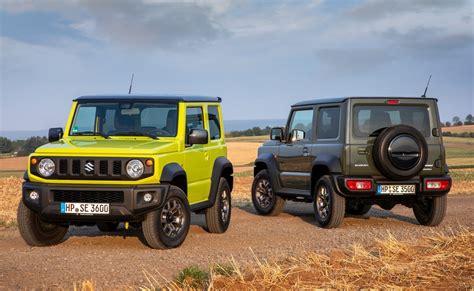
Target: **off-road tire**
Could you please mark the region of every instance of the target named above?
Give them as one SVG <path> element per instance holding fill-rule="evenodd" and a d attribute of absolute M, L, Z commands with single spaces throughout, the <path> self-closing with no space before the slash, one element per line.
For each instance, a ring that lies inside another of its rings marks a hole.
<path fill-rule="evenodd" d="M 313 203 L 316 221 L 319 226 L 323 228 L 335 228 L 339 227 L 342 223 L 345 213 L 345 198 L 339 195 L 335 190 L 330 176 L 326 175 L 320 178 L 316 184 L 314 188 L 314 199 Z M 325 217 L 320 213 L 320 209 L 327 209 Z M 323 196 L 323 192 L 319 192 L 324 188 L 326 192 Z M 327 199 L 323 199 L 322 196 L 327 197 Z M 319 199 L 321 196 L 321 200 Z"/>
<path fill-rule="evenodd" d="M 105 232 L 112 232 L 118 229 L 119 222 L 99 222 L 98 224 L 97 222 L 97 227 L 100 231 Z"/>
<path fill-rule="evenodd" d="M 424 201 L 420 200 L 413 205 L 413 211 L 415 216 L 417 220 L 421 225 L 430 226 L 436 226 L 440 224 L 443 220 L 445 216 L 447 207 L 447 195 L 444 195 L 440 197 L 428 198 L 424 198 Z"/>
<path fill-rule="evenodd" d="M 18 227 L 20 234 L 26 243 L 31 246 L 41 247 L 42 246 L 49 246 L 58 244 L 62 242 L 68 230 L 68 226 L 64 226 L 48 223 L 41 220 L 38 214 L 31 210 L 21 201 L 20 202 L 17 211 L 17 217 Z"/>
<path fill-rule="evenodd" d="M 231 193 L 229 185 L 225 178 L 220 178 L 219 184 L 214 204 L 209 208 L 207 208 L 205 212 L 206 226 L 206 230 L 212 233 L 223 233 L 227 230 L 230 223 L 231 215 Z M 226 212 L 227 214 L 222 213 Z"/>
<path fill-rule="evenodd" d="M 346 199 L 346 203 L 345 210 L 346 214 L 360 216 L 367 214 L 370 210 L 372 206 L 371 204 L 363 203 L 356 203 L 355 201 L 347 200 Z"/>
<path fill-rule="evenodd" d="M 428 147 L 425 138 L 421 132 L 411 126 L 403 125 L 398 125 L 390 127 L 383 129 L 373 143 L 373 160 L 376 167 L 385 177 L 394 180 L 404 180 L 409 179 L 419 174 L 423 169 L 426 163 L 428 155 Z M 419 157 L 414 165 L 405 169 L 399 168 L 393 164 L 389 153 L 389 149 L 393 141 L 402 136 L 410 137 L 419 147 Z"/>
<path fill-rule="evenodd" d="M 270 178 L 269 174 L 267 170 L 260 170 L 254 178 L 252 186 L 252 201 L 255 208 L 258 214 L 262 215 L 271 216 L 277 216 L 282 212 L 285 205 L 285 200 L 279 196 L 274 193 L 271 185 Z M 257 188 L 264 186 L 259 184 L 260 182 L 265 183 L 265 190 L 270 191 L 266 195 L 270 196 L 268 201 L 268 205 L 262 205 L 259 201 L 257 195 Z"/>
<path fill-rule="evenodd" d="M 189 231 L 191 215 L 189 203 L 185 194 L 181 189 L 175 186 L 170 186 L 166 199 L 163 203 L 162 207 L 147 214 L 145 219 L 142 223 L 142 228 L 144 237 L 149 247 L 156 249 L 164 249 L 175 248 L 181 245 L 184 241 Z M 182 226 L 175 237 L 168 236 L 165 232 L 162 225 L 162 215 L 165 214 L 164 210 L 167 206 L 167 202 L 180 204 L 183 217 Z"/>

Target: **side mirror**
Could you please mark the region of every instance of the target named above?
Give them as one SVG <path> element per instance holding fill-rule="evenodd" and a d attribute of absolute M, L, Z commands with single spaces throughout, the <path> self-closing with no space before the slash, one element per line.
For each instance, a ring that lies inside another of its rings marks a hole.
<path fill-rule="evenodd" d="M 199 144 L 207 144 L 208 142 L 208 134 L 207 130 L 201 129 L 191 129 L 188 135 L 188 142 L 186 142 L 190 145 Z"/>
<path fill-rule="evenodd" d="M 57 141 L 61 139 L 63 135 L 63 129 L 61 128 L 51 128 L 49 129 L 48 138 L 49 142 L 53 142 Z"/>
<path fill-rule="evenodd" d="M 305 137 L 305 132 L 302 130 L 297 129 L 293 129 L 291 132 L 290 137 L 290 141 L 292 142 L 296 142 L 304 139 Z"/>
<path fill-rule="evenodd" d="M 284 133 L 283 132 L 283 128 L 277 127 L 276 128 L 272 128 L 270 132 L 270 140 L 274 140 L 281 141 L 283 140 Z"/>

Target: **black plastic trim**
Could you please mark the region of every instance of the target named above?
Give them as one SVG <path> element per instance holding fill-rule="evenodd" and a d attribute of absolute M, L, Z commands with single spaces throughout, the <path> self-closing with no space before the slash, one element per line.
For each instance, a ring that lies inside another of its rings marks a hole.
<path fill-rule="evenodd" d="M 84 186 L 72 185 L 52 184 L 34 183 L 26 181 L 23 184 L 22 195 L 22 199 L 26 206 L 40 215 L 42 219 L 49 221 L 81 222 L 88 221 L 141 221 L 146 213 L 153 211 L 161 207 L 166 198 L 169 189 L 169 185 L 142 185 L 121 187 L 105 185 L 90 185 Z M 123 203 L 110 203 L 110 215 L 98 215 L 88 216 L 84 215 L 60 214 L 60 202 L 53 201 L 53 190 L 84 191 L 89 191 L 93 190 L 100 191 L 123 191 L 124 195 L 124 199 Z M 139 193 L 149 191 L 154 193 L 154 199 L 149 203 L 141 203 L 137 200 Z M 32 202 L 29 198 L 28 193 L 32 190 L 37 191 L 40 195 L 39 203 Z"/>

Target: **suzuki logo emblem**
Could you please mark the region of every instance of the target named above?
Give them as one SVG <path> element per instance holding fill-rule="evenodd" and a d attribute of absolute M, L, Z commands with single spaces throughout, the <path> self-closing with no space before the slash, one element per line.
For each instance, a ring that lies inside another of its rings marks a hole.
<path fill-rule="evenodd" d="M 93 173 L 94 171 L 94 163 L 92 162 L 87 162 L 84 166 L 84 168 L 87 174 L 88 173 Z"/>

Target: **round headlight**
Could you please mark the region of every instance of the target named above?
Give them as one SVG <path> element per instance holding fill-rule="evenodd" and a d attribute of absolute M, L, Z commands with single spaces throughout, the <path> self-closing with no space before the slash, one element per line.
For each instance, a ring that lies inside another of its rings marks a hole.
<path fill-rule="evenodd" d="M 43 160 L 42 158 L 38 165 L 38 170 L 41 175 L 45 177 L 49 177 L 50 176 L 54 173 L 55 169 L 55 165 L 53 161 L 52 160 L 48 158 L 44 158 Z"/>
<path fill-rule="evenodd" d="M 132 160 L 127 163 L 126 168 L 127 174 L 132 178 L 138 178 L 142 175 L 144 171 L 144 167 L 143 163 L 139 160 L 135 160 L 137 159 L 133 160 Z"/>

